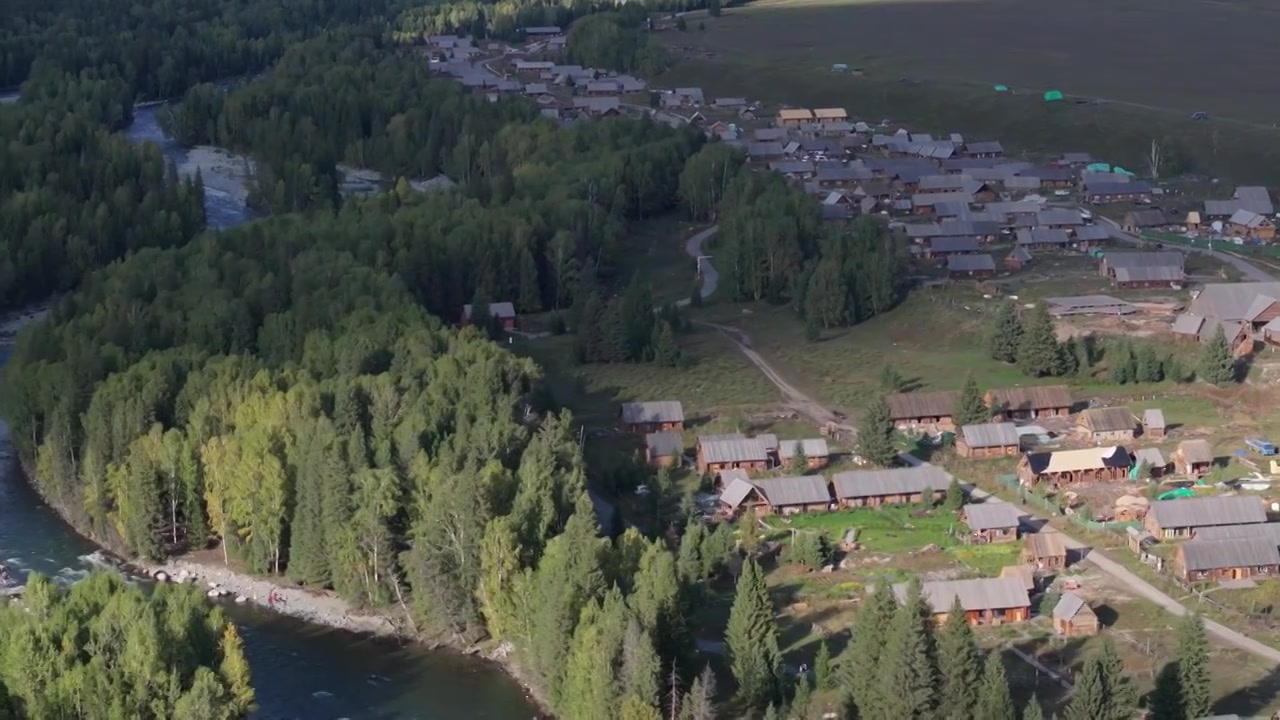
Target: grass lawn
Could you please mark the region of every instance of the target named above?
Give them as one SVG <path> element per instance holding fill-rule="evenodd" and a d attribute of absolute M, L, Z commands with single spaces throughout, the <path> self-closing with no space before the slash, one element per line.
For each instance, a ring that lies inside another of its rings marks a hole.
<path fill-rule="evenodd" d="M 958 543 L 951 534 L 954 528 L 963 528 L 963 524 L 953 515 L 939 508 L 927 514 L 920 514 L 916 508 L 895 508 L 859 509 L 822 513 L 810 513 L 791 516 L 787 518 L 769 518 L 765 521 L 784 536 L 789 529 L 811 529 L 825 532 L 832 542 L 839 542 L 848 529 L 857 529 L 857 541 L 869 552 L 896 553 L 916 551 L 928 545 L 948 547 Z"/>
<path fill-rule="evenodd" d="M 710 96 L 745 95 L 753 99 L 811 107 L 843 106 L 867 122 L 888 118 L 926 132 L 961 132 L 976 139 L 997 139 L 1018 150 L 1046 156 L 1079 149 L 1141 172 L 1153 137 L 1161 140 L 1193 170 L 1262 183 L 1280 178 L 1280 131 L 1273 127 L 1280 89 L 1270 70 L 1280 55 L 1261 16 L 1274 17 L 1276 5 L 1259 0 L 1207 4 L 1181 0 L 1158 7 L 1142 0 L 1085 0 L 1084 5 L 1050 0 L 928 3 L 886 0 L 762 0 L 705 20 L 706 31 L 659 34 L 682 60 L 658 82 L 664 86 L 702 86 Z M 1202 38 L 1215 27 L 1263 36 L 1254 42 L 1205 43 Z M 1068 94 L 1067 102 L 1045 103 L 1040 95 L 1051 88 Z M 864 70 L 862 75 L 829 72 L 835 62 Z M 1177 84 L 1150 83 L 1150 77 L 1179 77 Z M 1147 42 L 1134 43 L 1133 29 L 1145 28 Z M 1190 114 L 1202 110 L 1212 117 L 1207 121 L 1191 121 Z M 1226 81 L 1219 68 L 1258 69 L 1231 73 Z M 1010 92 L 994 92 L 994 84 L 1008 85 Z"/>
<path fill-rule="evenodd" d="M 702 227 L 683 220 L 676 213 L 637 223 L 627 238 L 624 258 L 620 265 L 622 269 L 620 280 L 624 283 L 635 275 L 651 285 L 655 301 L 658 305 L 689 298 L 697 276 L 695 262 L 684 252 L 684 240 Z"/>

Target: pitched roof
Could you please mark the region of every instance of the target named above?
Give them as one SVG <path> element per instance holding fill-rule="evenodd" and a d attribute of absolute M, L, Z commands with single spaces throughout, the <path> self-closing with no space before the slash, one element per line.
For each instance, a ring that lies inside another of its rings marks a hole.
<path fill-rule="evenodd" d="M 1268 538 L 1253 537 L 1218 540 L 1191 540 L 1180 546 L 1186 570 L 1196 571 L 1240 567 L 1255 567 L 1280 565 L 1280 549 Z"/>
<path fill-rule="evenodd" d="M 1004 152 L 1002 144 L 998 141 L 983 141 L 981 142 L 971 142 L 965 144 L 965 152 L 972 154 L 1000 154 Z"/>
<path fill-rule="evenodd" d="M 947 257 L 947 267 L 949 272 L 971 272 L 994 271 L 996 266 L 993 257 L 989 254 L 960 255 L 954 254 Z"/>
<path fill-rule="evenodd" d="M 780 461 L 788 459 L 794 456 L 797 445 L 802 449 L 806 458 L 827 457 L 830 453 L 827 441 L 823 438 L 810 438 L 799 440 L 780 440 L 777 447 Z"/>
<path fill-rule="evenodd" d="M 812 110 L 805 108 L 784 108 L 779 110 L 777 115 L 780 120 L 812 120 L 814 116 Z"/>
<path fill-rule="evenodd" d="M 1212 318 L 1224 320 L 1238 320 L 1245 319 L 1248 311 L 1258 296 L 1280 297 L 1280 282 L 1255 282 L 1251 283 L 1216 283 L 1206 284 L 1201 291 L 1192 301 L 1188 309 L 1189 313 L 1205 318 Z"/>
<path fill-rule="evenodd" d="M 1171 331 L 1176 334 L 1198 335 L 1205 319 L 1201 316 L 1185 313 L 1176 317 L 1171 327 Z"/>
<path fill-rule="evenodd" d="M 1202 497 L 1173 499 L 1153 502 L 1150 507 L 1150 513 L 1161 528 L 1202 527 L 1259 523 L 1264 523 L 1268 520 L 1260 499 L 1252 496 L 1208 496 Z"/>
<path fill-rule="evenodd" d="M 964 505 L 963 514 L 965 523 L 974 531 L 1015 527 L 1019 526 L 1019 519 L 1026 514 L 1010 503 L 999 501 L 990 501 L 982 503 Z"/>
<path fill-rule="evenodd" d="M 959 398 L 959 391 L 934 391 L 932 392 L 898 393 L 886 396 L 885 401 L 889 410 L 890 418 L 894 420 L 927 417 L 938 417 L 949 416 L 953 413 Z"/>
<path fill-rule="evenodd" d="M 1031 261 L 1033 257 L 1031 253 L 1026 247 L 1018 246 L 1011 251 L 1008 257 L 1023 263 Z"/>
<path fill-rule="evenodd" d="M 1066 548 L 1065 539 L 1062 533 L 1048 527 L 1040 531 L 1026 535 L 1024 547 L 1035 558 L 1057 557 L 1066 555 Z"/>
<path fill-rule="evenodd" d="M 965 425 L 960 428 L 961 437 L 970 448 L 980 448 L 1018 446 L 1020 441 L 1016 426 L 1012 423 L 1006 422 L 990 423 Z"/>
<path fill-rule="evenodd" d="M 699 439 L 699 444 L 704 462 L 712 463 L 766 461 L 768 452 L 764 440 L 757 438 L 727 439 L 721 440 L 709 440 L 704 437 Z"/>
<path fill-rule="evenodd" d="M 649 401 L 647 402 L 628 402 L 621 405 L 620 412 L 623 422 L 629 424 L 675 422 L 683 422 L 684 416 L 682 405 L 679 401 Z"/>
<path fill-rule="evenodd" d="M 847 471 L 835 474 L 832 478 L 836 496 L 843 499 L 920 493 L 927 488 L 937 491 L 945 490 L 950 484 L 950 477 L 944 470 L 932 465 L 921 465 L 915 467 L 872 470 Z"/>
<path fill-rule="evenodd" d="M 1270 193 L 1266 187 L 1256 186 L 1241 186 L 1236 188 L 1234 195 L 1240 207 L 1261 215 L 1270 215 L 1275 212 Z"/>
<path fill-rule="evenodd" d="M 516 317 L 516 312 L 512 302 L 494 302 L 489 304 L 490 315 L 496 318 L 503 319 Z M 467 303 L 464 307 L 464 317 L 470 320 L 472 312 L 472 305 Z"/>
<path fill-rule="evenodd" d="M 1030 228 L 1018 228 L 1016 235 L 1016 240 L 1019 245 L 1068 245 L 1071 241 L 1065 230 L 1057 228 L 1037 227 Z"/>
<path fill-rule="evenodd" d="M 1162 410 L 1158 408 L 1145 409 L 1143 413 L 1142 423 L 1144 427 L 1155 429 L 1163 429 L 1167 427 L 1165 418 Z"/>
<path fill-rule="evenodd" d="M 814 108 L 812 111 L 814 118 L 824 120 L 842 120 L 848 117 L 847 111 L 843 108 Z"/>
<path fill-rule="evenodd" d="M 1075 226 L 1084 225 L 1084 220 L 1078 211 L 1068 209 L 1050 208 L 1040 210 L 1036 214 L 1036 219 L 1038 224 L 1044 226 L 1056 225 Z"/>
<path fill-rule="evenodd" d="M 749 481 L 739 477 L 733 477 L 724 488 L 720 495 L 721 502 L 732 508 L 736 509 L 751 493 L 756 491 L 755 486 Z"/>
<path fill-rule="evenodd" d="M 661 457 L 677 456 L 683 453 L 684 447 L 682 434 L 678 432 L 660 432 L 646 434 L 645 439 L 647 449 L 652 456 Z"/>
<path fill-rule="evenodd" d="M 1127 182 L 1113 180 L 1097 181 L 1087 180 L 1085 184 L 1085 191 L 1087 195 L 1108 196 L 1138 194 L 1150 194 L 1150 186 L 1145 182 L 1137 181 Z"/>
<path fill-rule="evenodd" d="M 767 501 L 774 506 L 802 505 L 827 503 L 831 501 L 830 487 L 822 476 L 793 476 L 755 480 L 753 484 Z"/>
<path fill-rule="evenodd" d="M 1052 614 L 1054 619 L 1063 620 L 1070 620 L 1076 617 L 1082 610 L 1086 610 L 1092 613 L 1091 609 L 1082 597 L 1072 592 L 1066 592 L 1061 595 L 1059 602 L 1054 607 Z"/>
<path fill-rule="evenodd" d="M 1099 448 L 1089 448 L 1041 453 L 1029 453 L 1025 456 L 1033 472 L 1037 474 L 1068 472 L 1109 468 L 1129 468 L 1132 464 L 1132 460 L 1128 452 L 1122 447 L 1111 446 Z"/>
<path fill-rule="evenodd" d="M 1178 251 L 1159 251 L 1157 252 L 1106 252 L 1102 258 L 1108 267 L 1113 269 L 1123 267 L 1131 268 L 1144 267 L 1173 267 L 1181 270 L 1185 263 L 1185 255 Z"/>
<path fill-rule="evenodd" d="M 1179 443 L 1176 451 L 1186 462 L 1197 463 L 1209 463 L 1213 461 L 1214 455 L 1211 446 L 1207 440 L 1200 438 L 1196 439 L 1185 440 Z"/>
<path fill-rule="evenodd" d="M 1035 587 L 1035 578 L 1034 569 L 1031 565 L 1024 563 L 1002 567 L 999 576 L 1001 578 L 1010 578 L 1019 580 L 1027 592 L 1032 591 Z"/>
<path fill-rule="evenodd" d="M 1115 269 L 1114 274 L 1115 281 L 1120 283 L 1131 282 L 1180 282 L 1186 278 L 1181 268 L 1167 266 L 1135 267 L 1124 266 Z"/>
<path fill-rule="evenodd" d="M 1083 225 L 1074 229 L 1076 239 L 1084 241 L 1103 241 L 1109 239 L 1110 235 L 1105 227 L 1097 225 Z"/>
<path fill-rule="evenodd" d="M 1264 522 L 1247 524 L 1214 526 L 1195 529 L 1194 538 L 1200 540 L 1220 540 L 1236 538 L 1266 538 L 1280 546 L 1280 522 Z"/>
<path fill-rule="evenodd" d="M 990 391 L 990 405 L 993 411 L 1003 411 L 1007 412 L 1063 408 L 1068 408 L 1073 404 L 1070 392 L 1065 385 L 1048 385 L 994 389 Z"/>
<path fill-rule="evenodd" d="M 1028 594 L 1021 580 L 1016 578 L 982 578 L 978 579 L 924 582 L 922 588 L 925 597 L 935 614 L 948 613 L 958 597 L 962 608 L 966 611 L 1008 609 L 1029 606 Z M 905 598 L 908 586 L 904 583 L 894 586 L 895 593 L 900 600 Z"/>
<path fill-rule="evenodd" d="M 1227 221 L 1232 224 L 1243 226 L 1250 229 L 1256 229 L 1269 223 L 1266 217 L 1242 208 L 1235 211 Z"/>
<path fill-rule="evenodd" d="M 1132 225 L 1140 228 L 1145 227 L 1158 227 L 1168 224 L 1168 221 L 1164 215 L 1163 211 L 1156 209 L 1144 209 L 1140 210 L 1134 210 L 1127 213 L 1124 219 L 1126 225 Z"/>
<path fill-rule="evenodd" d="M 1135 464 L 1145 463 L 1152 467 L 1166 467 L 1170 463 L 1159 448 L 1149 447 L 1136 450 L 1132 453 L 1133 455 Z"/>
<path fill-rule="evenodd" d="M 950 218 L 943 220 L 938 226 L 940 236 L 992 236 L 999 234 L 1000 230 L 999 223 L 993 221 L 956 219 Z"/>
<path fill-rule="evenodd" d="M 1133 413 L 1128 407 L 1108 407 L 1104 408 L 1089 408 L 1080 413 L 1077 423 L 1093 432 L 1116 432 L 1134 429 L 1137 424 Z"/>

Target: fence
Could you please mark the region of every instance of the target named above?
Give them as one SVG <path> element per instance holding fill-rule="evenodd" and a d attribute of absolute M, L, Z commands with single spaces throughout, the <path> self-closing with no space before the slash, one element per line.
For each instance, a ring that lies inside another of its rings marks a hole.
<path fill-rule="evenodd" d="M 1044 496 L 1029 491 L 1020 484 L 1016 475 L 1006 475 L 997 476 L 998 481 L 1008 489 L 1017 493 L 1021 501 L 1025 504 L 1037 507 L 1055 516 L 1062 516 L 1074 523 L 1092 531 L 1104 531 L 1123 532 L 1130 527 L 1141 528 L 1141 522 L 1101 522 L 1088 519 L 1078 514 L 1065 514 L 1057 503 Z"/>
<path fill-rule="evenodd" d="M 1270 245 L 1247 243 L 1238 244 L 1229 239 L 1216 238 L 1214 242 L 1207 239 L 1189 238 L 1181 234 L 1157 231 L 1145 231 L 1141 234 L 1147 239 L 1169 244 L 1175 244 L 1202 250 L 1210 249 L 1248 256 L 1263 257 L 1280 260 L 1280 248 L 1274 247 Z"/>

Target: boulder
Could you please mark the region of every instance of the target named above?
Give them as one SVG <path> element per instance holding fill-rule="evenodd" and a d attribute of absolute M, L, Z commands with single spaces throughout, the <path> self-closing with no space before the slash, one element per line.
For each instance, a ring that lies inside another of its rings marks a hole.
<path fill-rule="evenodd" d="M 153 574 L 153 579 L 160 583 L 165 583 L 170 580 L 170 576 L 166 571 L 162 570 L 156 570 Z"/>

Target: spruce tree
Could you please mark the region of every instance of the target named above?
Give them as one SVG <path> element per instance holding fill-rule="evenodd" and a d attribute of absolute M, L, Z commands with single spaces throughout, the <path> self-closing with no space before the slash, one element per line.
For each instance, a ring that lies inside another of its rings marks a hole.
<path fill-rule="evenodd" d="M 819 639 L 819 648 L 814 660 L 813 671 L 816 688 L 821 691 L 835 688 L 835 679 L 832 666 L 832 659 L 828 642 L 824 639 Z"/>
<path fill-rule="evenodd" d="M 1108 703 L 1099 658 L 1095 653 L 1085 660 L 1083 667 L 1075 676 L 1073 693 L 1063 716 L 1063 720 L 1100 720 L 1107 716 Z"/>
<path fill-rule="evenodd" d="M 988 422 L 991 417 L 991 412 L 987 405 L 983 394 L 974 378 L 970 375 L 966 380 L 958 401 L 954 421 L 957 426 L 980 424 Z"/>
<path fill-rule="evenodd" d="M 803 475 L 808 469 L 808 460 L 802 441 L 795 441 L 794 447 L 789 470 L 797 475 Z"/>
<path fill-rule="evenodd" d="M 1138 700 L 1138 690 L 1132 679 L 1124 673 L 1123 664 L 1111 637 L 1104 637 L 1098 653 L 1101 679 L 1106 700 L 1106 712 L 1099 720 L 1129 720 L 1137 706 Z"/>
<path fill-rule="evenodd" d="M 1127 384 L 1134 381 L 1134 364 L 1132 352 L 1128 343 L 1122 341 L 1114 346 L 1106 359 L 1109 366 L 1109 378 L 1112 383 L 1119 384 Z"/>
<path fill-rule="evenodd" d="M 813 696 L 813 687 L 807 674 L 802 674 L 797 677 L 795 692 L 791 701 L 787 718 L 808 718 Z"/>
<path fill-rule="evenodd" d="M 1022 720 L 1044 720 L 1043 710 L 1037 695 L 1033 694 L 1023 711 Z"/>
<path fill-rule="evenodd" d="M 905 385 L 905 380 L 894 366 L 886 364 L 882 368 L 880 375 L 880 384 L 882 389 L 888 393 L 895 393 L 900 392 Z"/>
<path fill-rule="evenodd" d="M 1040 303 L 1024 319 L 1017 349 L 1017 364 L 1024 373 L 1033 377 L 1050 376 L 1060 371 L 1059 348 L 1056 338 L 1053 322 L 1044 303 Z"/>
<path fill-rule="evenodd" d="M 947 620 L 937 635 L 939 673 L 941 680 L 939 707 L 949 720 L 968 720 L 974 716 L 980 682 L 983 678 L 980 657 L 975 635 L 967 620 L 966 614 L 957 596 L 949 612 Z M 986 720 L 980 716 L 978 720 Z"/>
<path fill-rule="evenodd" d="M 966 497 L 958 477 L 952 476 L 950 483 L 946 491 L 946 496 L 944 502 L 944 509 L 950 512 L 957 512 L 962 508 L 965 503 Z"/>
<path fill-rule="evenodd" d="M 748 707 L 758 708 L 768 705 L 777 699 L 779 673 L 782 662 L 773 606 L 765 582 L 763 572 L 755 561 L 749 558 L 744 563 L 742 573 L 738 580 L 736 592 L 727 627 L 726 638 L 732 672 L 739 685 L 739 696 Z"/>
<path fill-rule="evenodd" d="M 666 367 L 679 367 L 683 361 L 683 355 L 677 343 L 671 324 L 665 320 L 661 320 L 654 325 L 652 338 L 650 344 L 650 352 L 654 363 Z"/>
<path fill-rule="evenodd" d="M 932 614 L 924 597 L 920 580 L 917 576 L 910 583 L 905 599 L 895 612 L 879 665 L 877 701 L 871 709 L 873 717 L 925 718 L 930 716 L 937 704 L 936 690 L 938 679 L 936 655 L 932 633 Z"/>
<path fill-rule="evenodd" d="M 1017 720 L 1017 716 L 1010 693 L 1009 686 L 1001 654 L 997 649 L 988 654 L 982 673 L 981 686 L 978 692 L 976 716 L 979 720 Z"/>
<path fill-rule="evenodd" d="M 895 429 L 889 415 L 888 407 L 883 398 L 878 398 L 873 401 L 864 414 L 862 422 L 858 429 L 858 445 L 859 453 L 870 462 L 881 467 L 889 467 L 896 463 L 898 455 L 895 439 Z"/>
<path fill-rule="evenodd" d="M 659 677 L 661 670 L 661 663 L 650 635 L 634 618 L 628 625 L 622 648 L 621 686 L 624 694 L 642 700 L 645 704 L 656 708 L 659 697 Z"/>
<path fill-rule="evenodd" d="M 705 578 L 702 552 L 704 539 L 707 533 L 705 526 L 700 518 L 695 517 L 690 519 L 681 538 L 677 562 L 677 568 L 683 582 L 687 584 L 701 580 Z"/>
<path fill-rule="evenodd" d="M 1012 301 L 1004 301 L 997 309 L 990 350 L 991 357 L 996 360 L 1010 364 L 1017 361 L 1022 328 L 1018 316 L 1017 308 Z"/>
<path fill-rule="evenodd" d="M 841 684 L 849 688 L 862 717 L 869 717 L 877 703 L 879 689 L 877 669 L 881 661 L 890 625 L 897 607 L 893 591 L 889 583 L 881 581 L 862 605 L 855 620 L 851 642 L 841 657 L 840 666 Z"/>
<path fill-rule="evenodd" d="M 606 304 L 601 323 L 600 346 L 599 361 L 609 363 L 619 363 L 629 361 L 633 359 L 625 306 L 622 298 L 614 298 Z"/>
<path fill-rule="evenodd" d="M 574 306 L 577 316 L 577 321 L 574 328 L 575 336 L 575 353 L 579 363 L 593 363 L 602 361 L 601 351 L 603 323 L 605 307 L 604 302 L 596 292 L 590 292 L 589 294 L 576 300 Z"/>
<path fill-rule="evenodd" d="M 694 681 L 688 693 L 685 694 L 681 707 L 680 720 L 715 720 L 716 714 L 714 703 L 714 698 L 716 691 L 716 682 L 715 675 L 710 666 L 706 666 L 701 674 Z"/>
<path fill-rule="evenodd" d="M 1082 376 L 1090 376 L 1093 363 L 1093 354 L 1091 351 L 1091 339 L 1087 337 L 1085 338 L 1074 338 L 1076 341 L 1073 347 L 1076 357 L 1076 374 Z"/>
<path fill-rule="evenodd" d="M 1224 386 L 1236 382 L 1236 364 L 1226 339 L 1222 326 L 1218 326 L 1212 339 L 1204 348 L 1201 353 L 1197 370 L 1198 378 L 1205 382 L 1217 386 Z"/>
<path fill-rule="evenodd" d="M 1181 703 L 1187 718 L 1209 717 L 1212 703 L 1211 682 L 1209 666 L 1209 647 L 1202 618 L 1196 612 L 1186 615 L 1181 624 L 1177 652 L 1177 665 Z"/>

